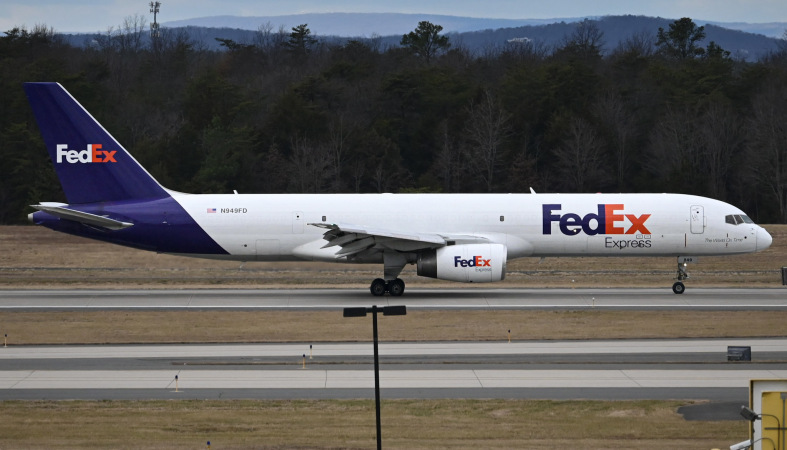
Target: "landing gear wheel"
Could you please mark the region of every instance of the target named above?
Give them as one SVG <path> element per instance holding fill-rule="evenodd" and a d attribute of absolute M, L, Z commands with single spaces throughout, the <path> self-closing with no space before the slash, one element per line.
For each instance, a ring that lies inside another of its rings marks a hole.
<path fill-rule="evenodd" d="M 675 294 L 680 294 L 684 293 L 685 289 L 685 285 L 681 282 L 677 282 L 673 284 L 672 289 Z"/>
<path fill-rule="evenodd" d="M 388 283 L 388 291 L 391 296 L 399 297 L 403 294 L 405 288 L 405 284 L 403 280 L 398 278 L 389 282 Z"/>
<path fill-rule="evenodd" d="M 387 284 L 384 279 L 378 278 L 372 282 L 370 287 L 370 291 L 373 296 L 383 296 L 387 290 Z"/>

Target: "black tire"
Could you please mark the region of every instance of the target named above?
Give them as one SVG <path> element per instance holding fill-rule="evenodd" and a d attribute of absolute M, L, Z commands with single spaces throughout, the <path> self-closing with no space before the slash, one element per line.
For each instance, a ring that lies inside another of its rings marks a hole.
<path fill-rule="evenodd" d="M 677 282 L 673 284 L 672 289 L 675 294 L 683 294 L 685 291 L 685 285 L 681 282 Z"/>
<path fill-rule="evenodd" d="M 382 296 L 386 293 L 387 289 L 387 283 L 382 279 L 379 278 L 374 280 L 371 284 L 370 291 L 373 296 Z"/>
<path fill-rule="evenodd" d="M 388 290 L 391 296 L 398 297 L 403 295 L 405 288 L 405 284 L 403 280 L 398 278 L 393 280 L 388 283 Z"/>

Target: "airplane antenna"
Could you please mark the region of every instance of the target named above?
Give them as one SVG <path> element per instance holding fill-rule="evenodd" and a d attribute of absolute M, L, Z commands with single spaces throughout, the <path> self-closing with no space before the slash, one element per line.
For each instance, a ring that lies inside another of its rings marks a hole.
<path fill-rule="evenodd" d="M 150 24 L 151 32 L 151 38 L 158 38 L 160 35 L 159 29 L 159 25 L 157 22 L 157 15 L 160 10 L 161 2 L 157 1 L 149 3 L 150 9 L 150 13 L 153 13 L 154 16 L 153 23 Z"/>

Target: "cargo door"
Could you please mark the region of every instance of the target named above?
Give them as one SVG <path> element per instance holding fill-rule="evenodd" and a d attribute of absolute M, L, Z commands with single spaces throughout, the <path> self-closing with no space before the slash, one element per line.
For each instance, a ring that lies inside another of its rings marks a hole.
<path fill-rule="evenodd" d="M 690 228 L 692 234 L 702 234 L 704 231 L 705 218 L 704 215 L 704 207 L 697 205 L 692 205 L 690 212 Z"/>
<path fill-rule="evenodd" d="M 304 225 L 303 212 L 297 211 L 292 213 L 292 230 L 293 234 L 302 234 L 304 229 Z"/>

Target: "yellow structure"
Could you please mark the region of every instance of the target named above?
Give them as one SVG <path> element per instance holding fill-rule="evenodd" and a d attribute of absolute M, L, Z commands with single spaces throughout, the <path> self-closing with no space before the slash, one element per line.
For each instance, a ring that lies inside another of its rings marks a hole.
<path fill-rule="evenodd" d="M 758 419 L 752 422 L 750 430 L 750 438 L 753 443 L 753 450 L 787 450 L 787 379 L 775 379 L 771 380 L 750 380 L 750 396 L 749 401 L 751 409 L 759 415 Z"/>

